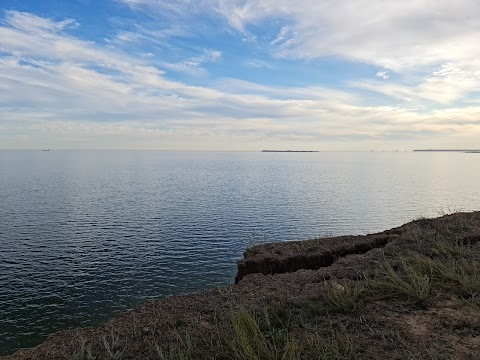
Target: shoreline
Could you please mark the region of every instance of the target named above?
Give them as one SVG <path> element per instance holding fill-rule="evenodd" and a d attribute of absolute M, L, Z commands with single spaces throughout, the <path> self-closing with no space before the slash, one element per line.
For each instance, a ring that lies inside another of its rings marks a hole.
<path fill-rule="evenodd" d="M 160 359 L 235 359 L 252 351 L 270 353 L 275 350 L 280 358 L 286 351 L 297 352 L 301 359 L 319 358 L 322 353 L 338 359 L 403 359 L 406 355 L 427 358 L 432 350 L 441 358 L 463 358 L 480 353 L 480 265 L 480 212 L 450 214 L 436 219 L 420 219 L 392 229 L 369 235 L 347 236 L 257 245 L 246 250 L 243 259 L 237 262 L 236 284 L 198 293 L 145 302 L 132 310 L 119 313 L 98 327 L 74 329 L 53 334 L 36 348 L 18 351 L 1 359 L 109 359 Z"/>

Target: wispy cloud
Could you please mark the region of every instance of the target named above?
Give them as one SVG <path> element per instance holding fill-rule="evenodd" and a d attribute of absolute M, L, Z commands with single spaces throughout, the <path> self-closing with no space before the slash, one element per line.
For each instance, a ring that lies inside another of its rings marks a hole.
<path fill-rule="evenodd" d="M 467 99 L 468 94 L 476 91 L 480 85 L 480 77 L 473 72 L 464 71 L 450 66 L 442 65 L 441 67 L 430 74 L 417 80 L 414 84 L 398 83 L 389 83 L 374 81 L 358 81 L 350 83 L 352 86 L 384 94 L 394 98 L 410 101 L 416 98 L 418 103 L 424 100 L 437 104 L 448 105 L 458 101 Z M 386 80 L 384 72 L 379 72 L 376 75 Z"/>
<path fill-rule="evenodd" d="M 462 106 L 479 87 L 479 64 L 475 57 L 479 54 L 474 42 L 477 20 L 457 28 L 456 19 L 477 9 L 476 3 L 464 2 L 464 8 L 455 10 L 442 1 L 438 6 L 444 16 L 437 21 L 450 26 L 448 34 L 428 18 L 424 23 L 433 27 L 427 31 L 418 25 L 402 28 L 412 21 L 427 15 L 423 8 L 394 2 L 381 6 L 368 2 L 299 2 L 294 8 L 287 0 L 243 1 L 188 1 L 120 0 L 134 10 L 148 9 L 151 17 L 189 17 L 207 13 L 219 30 L 237 33 L 239 43 L 245 35 L 254 41 L 251 54 L 232 66 L 253 72 L 259 69 L 276 70 L 275 61 L 279 56 L 290 61 L 319 59 L 325 56 L 334 56 L 354 62 L 367 63 L 374 69 L 368 78 L 337 84 L 315 84 L 302 79 L 304 85 L 276 86 L 234 77 L 208 77 L 203 68 L 226 63 L 232 59 L 227 48 L 218 48 L 207 43 L 195 44 L 195 53 L 186 56 L 182 51 L 178 61 L 162 57 L 162 51 L 148 56 L 148 46 L 142 47 L 142 54 L 128 51 L 128 43 L 145 42 L 171 50 L 174 38 L 198 35 L 204 28 L 187 29 L 163 25 L 158 28 L 141 26 L 119 27 L 106 45 L 84 40 L 75 34 L 82 26 L 74 19 L 50 19 L 15 11 L 6 12 L 0 31 L 0 140 L 3 147 L 43 147 L 45 142 L 54 141 L 59 147 L 207 149 L 256 149 L 267 146 L 282 147 L 295 142 L 322 149 L 368 149 L 379 144 L 411 144 L 413 139 L 430 144 L 448 142 L 453 135 L 467 142 L 480 136 L 479 108 L 474 102 Z M 269 19 L 275 19 L 275 25 L 265 34 L 254 33 Z M 169 75 L 173 71 L 193 75 L 191 82 L 178 80 Z M 389 101 L 371 103 L 366 93 L 379 93 Z M 465 52 L 451 54 L 452 48 L 441 48 L 446 44 L 453 44 Z"/>
<path fill-rule="evenodd" d="M 273 65 L 268 62 L 264 60 L 256 59 L 251 59 L 246 62 L 246 65 L 249 67 L 261 69 L 272 69 L 273 67 Z"/>
<path fill-rule="evenodd" d="M 288 0 L 240 1 L 208 1 L 209 5 L 228 19 L 233 26 L 239 29 L 248 28 L 249 24 L 257 24 L 266 19 L 273 18 L 288 21 L 288 27 L 284 26 L 272 43 L 283 40 L 288 30 L 296 33 L 295 45 L 280 54 L 284 56 L 301 57 L 308 53 L 310 57 L 335 55 L 367 62 L 381 66 L 387 69 L 398 70 L 412 66 L 464 59 L 472 60 L 478 57 L 480 51 L 475 44 L 480 32 L 480 19 L 471 15 L 480 12 L 480 3 L 473 1 L 454 2 L 444 1 L 436 2 L 434 12 L 428 0 L 400 2 L 391 1 L 379 2 L 360 0 L 335 2 L 329 1 L 298 1 L 293 7 Z"/>
<path fill-rule="evenodd" d="M 218 62 L 222 55 L 220 51 L 208 49 L 203 49 L 203 52 L 197 56 L 191 57 L 187 59 L 181 61 L 177 63 L 159 62 L 162 66 L 171 70 L 175 71 L 188 73 L 194 75 L 204 75 L 206 72 L 203 66 L 205 64 Z"/>
<path fill-rule="evenodd" d="M 180 0 L 167 5 L 163 2 L 154 0 L 121 0 L 133 6 L 140 7 L 146 6 L 151 10 L 168 11 L 179 16 L 191 16 L 192 12 L 186 10 L 191 4 L 195 12 L 223 18 L 230 27 L 243 34 L 248 33 L 269 48 L 273 56 L 295 59 L 311 59 L 335 56 L 355 62 L 371 64 L 380 68 L 376 75 L 386 80 L 393 72 L 403 76 L 415 75 L 419 81 L 423 75 L 424 85 L 423 98 L 432 98 L 439 93 L 448 93 L 461 84 L 452 85 L 452 81 L 438 81 L 431 76 L 431 67 L 441 67 L 441 72 L 456 70 L 456 78 L 469 79 L 473 76 L 478 78 L 480 70 L 480 48 L 477 44 L 480 33 L 480 18 L 471 15 L 480 12 L 480 3 L 473 1 L 452 2 L 442 1 L 436 3 L 433 11 L 429 0 L 399 2 L 395 1 L 379 2 L 364 0 L 354 0 L 337 2 L 304 0 L 296 2 L 294 7 L 289 0 L 202 0 L 193 4 L 188 0 Z M 280 26 L 278 32 L 269 39 L 254 32 L 263 30 L 262 24 L 275 20 Z M 445 95 L 440 97 L 440 102 L 454 101 L 457 97 Z M 427 95 L 428 89 L 436 90 L 439 86 L 444 88 Z M 468 74 L 463 73 L 464 66 L 470 69 Z M 466 84 L 464 93 L 472 88 Z"/>
<path fill-rule="evenodd" d="M 377 76 L 385 80 L 389 78 L 388 71 L 379 71 L 376 73 L 376 77 Z"/>
<path fill-rule="evenodd" d="M 271 45 L 276 45 L 280 43 L 284 43 L 284 42 L 288 41 L 290 29 L 286 26 L 283 26 L 280 30 L 275 39 L 270 42 Z"/>
<path fill-rule="evenodd" d="M 6 14 L 5 22 L 14 28 L 30 32 L 33 31 L 39 30 L 51 32 L 58 32 L 68 28 L 76 28 L 79 24 L 73 19 L 66 19 L 62 21 L 55 22 L 48 19 L 43 18 L 26 13 L 15 11 L 7 11 Z"/>
<path fill-rule="evenodd" d="M 205 0 L 194 2 L 187 0 L 168 2 L 153 0 L 118 0 L 137 8 L 147 7 L 150 11 L 167 12 L 186 18 L 200 13 L 216 17 L 221 16 L 233 28 L 243 33 L 252 31 L 249 25 L 258 25 L 269 19 L 275 19 L 285 24 L 270 42 L 273 46 L 291 38 L 290 34 L 295 34 L 295 45 L 284 49 L 278 55 L 296 58 L 329 56 L 334 55 L 378 65 L 386 69 L 398 71 L 414 66 L 438 64 L 463 60 L 470 62 L 478 58 L 480 51 L 476 45 L 480 32 L 480 18 L 471 15 L 480 12 L 480 3 L 473 1 L 454 2 L 450 1 L 439 1 L 432 12 L 431 2 L 427 0 L 401 2 L 391 1 L 381 3 L 367 0 L 325 1 L 316 1 L 304 0 L 296 2 L 294 7 L 289 0 Z"/>

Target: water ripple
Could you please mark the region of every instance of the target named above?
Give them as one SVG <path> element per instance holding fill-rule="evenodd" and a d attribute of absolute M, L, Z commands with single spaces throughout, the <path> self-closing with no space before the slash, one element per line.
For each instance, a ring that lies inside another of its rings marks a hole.
<path fill-rule="evenodd" d="M 322 235 L 353 234 L 373 232 L 399 225 L 421 215 L 435 215 L 435 211 L 442 208 L 477 210 L 480 198 L 478 157 L 465 154 L 371 153 L 307 153 L 299 154 L 150 152 L 0 151 L 0 354 L 35 345 L 49 334 L 62 329 L 98 324 L 118 311 L 130 308 L 146 299 L 195 291 L 231 282 L 235 274 L 235 260 L 240 258 L 246 246 L 265 241 L 286 241 Z"/>

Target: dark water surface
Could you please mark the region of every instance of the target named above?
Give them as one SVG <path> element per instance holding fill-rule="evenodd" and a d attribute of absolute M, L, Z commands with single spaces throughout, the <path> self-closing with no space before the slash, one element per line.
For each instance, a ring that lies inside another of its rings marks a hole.
<path fill-rule="evenodd" d="M 97 324 L 118 311 L 130 308 L 142 300 L 195 291 L 233 282 L 236 262 L 248 245 L 261 241 L 283 241 L 324 235 L 361 234 L 389 229 L 418 217 L 436 215 L 443 210 L 478 210 L 480 206 L 480 154 L 453 153 L 250 153 L 103 151 L 0 151 L 0 354 L 35 345 L 49 334 L 62 329 Z"/>

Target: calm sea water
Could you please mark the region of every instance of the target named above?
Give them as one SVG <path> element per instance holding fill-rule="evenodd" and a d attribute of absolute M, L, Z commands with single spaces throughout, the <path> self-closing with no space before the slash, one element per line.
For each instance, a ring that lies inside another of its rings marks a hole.
<path fill-rule="evenodd" d="M 259 153 L 103 151 L 0 151 L 0 355 L 39 343 L 49 334 L 62 329 L 98 324 L 120 310 L 127 309 L 144 300 L 200 290 L 234 282 L 235 263 L 247 246 L 262 241 L 285 241 L 325 235 L 364 234 L 394 227 L 420 216 L 431 216 L 448 210 L 478 210 L 480 206 L 480 154 L 440 153 Z"/>

